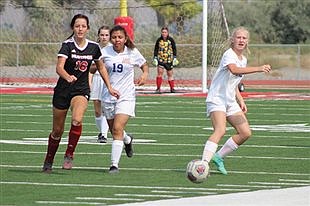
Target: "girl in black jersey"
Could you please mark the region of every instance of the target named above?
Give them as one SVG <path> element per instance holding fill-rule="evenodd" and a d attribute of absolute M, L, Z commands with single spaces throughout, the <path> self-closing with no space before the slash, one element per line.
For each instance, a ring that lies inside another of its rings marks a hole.
<path fill-rule="evenodd" d="M 47 151 L 43 167 L 43 172 L 50 173 L 52 170 L 52 165 L 62 136 L 64 131 L 65 121 L 69 107 L 71 110 L 71 126 L 68 137 L 68 143 L 64 158 L 63 168 L 68 170 L 72 168 L 72 164 L 74 152 L 82 132 L 82 122 L 88 103 L 90 92 L 88 77 L 90 67 L 93 61 L 95 61 L 96 66 L 104 81 L 111 95 L 112 95 L 118 98 L 119 95 L 117 91 L 112 88 L 109 79 L 108 74 L 101 59 L 101 51 L 99 45 L 95 42 L 86 39 L 86 36 L 89 30 L 89 20 L 87 16 L 81 14 L 77 14 L 73 18 L 70 25 L 73 33 L 68 39 L 63 42 L 60 50 L 58 53 L 58 59 L 56 67 L 56 72 L 59 76 L 58 82 L 54 89 L 53 102 L 53 126 L 52 131 L 49 136 Z"/>

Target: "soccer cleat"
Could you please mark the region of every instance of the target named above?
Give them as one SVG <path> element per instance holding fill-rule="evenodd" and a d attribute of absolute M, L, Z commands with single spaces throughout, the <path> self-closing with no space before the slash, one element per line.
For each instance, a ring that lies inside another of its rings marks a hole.
<path fill-rule="evenodd" d="M 48 162 L 44 162 L 43 169 L 42 167 L 42 172 L 49 174 L 52 172 L 52 163 Z"/>
<path fill-rule="evenodd" d="M 170 92 L 172 93 L 176 93 L 175 89 L 171 89 Z"/>
<path fill-rule="evenodd" d="M 127 157 L 132 157 L 133 155 L 133 148 L 132 144 L 133 140 L 133 136 L 132 135 L 128 135 L 131 139 L 130 143 L 128 144 L 124 144 L 125 146 L 125 150 Z"/>
<path fill-rule="evenodd" d="M 97 142 L 100 143 L 107 143 L 107 138 L 103 135 L 101 134 L 103 133 L 99 133 L 98 135 L 98 139 Z"/>
<path fill-rule="evenodd" d="M 161 93 L 160 89 L 156 89 L 155 94 L 161 94 Z"/>
<path fill-rule="evenodd" d="M 115 166 L 111 166 L 109 170 L 110 175 L 111 174 L 115 174 L 119 173 L 119 169 Z"/>
<path fill-rule="evenodd" d="M 65 156 L 64 159 L 63 165 L 62 169 L 69 170 L 71 170 L 73 165 L 73 157 L 67 156 Z"/>
<path fill-rule="evenodd" d="M 217 167 L 218 171 L 219 171 L 223 174 L 226 175 L 228 174 L 224 166 L 224 162 L 223 158 L 221 158 L 216 152 L 212 158 L 213 163 L 214 162 Z"/>

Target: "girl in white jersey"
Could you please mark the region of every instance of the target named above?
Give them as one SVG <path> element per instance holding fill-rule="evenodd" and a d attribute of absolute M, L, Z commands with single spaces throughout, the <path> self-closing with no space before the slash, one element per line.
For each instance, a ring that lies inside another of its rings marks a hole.
<path fill-rule="evenodd" d="M 132 136 L 127 135 L 124 129 L 130 117 L 135 117 L 135 104 L 136 98 L 134 80 L 134 68 L 139 67 L 143 72 L 137 82 L 138 85 L 143 85 L 147 79 L 149 71 L 147 63 L 145 59 L 137 49 L 128 36 L 126 30 L 118 25 L 111 29 L 110 36 L 112 46 L 105 47 L 102 51 L 103 59 L 107 69 L 112 87 L 116 89 L 120 95 L 118 99 L 111 95 L 106 88 L 104 88 L 103 97 L 103 109 L 109 125 L 110 131 L 113 136 L 111 159 L 111 166 L 109 172 L 112 173 L 119 173 L 119 163 L 124 144 L 125 146 L 125 150 L 128 157 L 132 157 L 133 153 L 132 142 Z"/>
<path fill-rule="evenodd" d="M 223 159 L 229 154 L 235 150 L 251 136 L 251 131 L 245 114 L 247 111 L 246 105 L 239 91 L 238 86 L 244 74 L 247 74 L 259 72 L 263 72 L 267 73 L 271 71 L 271 65 L 264 65 L 256 67 L 247 67 L 247 60 L 243 53 L 247 49 L 249 37 L 249 31 L 242 27 L 238 27 L 233 32 L 230 40 L 231 46 L 223 55 L 219 66 L 212 80 L 206 101 L 207 110 L 207 114 L 211 119 L 214 131 L 205 144 L 202 157 L 202 160 L 209 162 L 212 160 L 222 174 L 228 174 L 224 166 Z M 218 152 L 216 152 L 219 142 L 224 135 L 226 130 L 226 120 L 236 129 L 236 134 L 229 138 Z"/>
<path fill-rule="evenodd" d="M 109 128 L 107 121 L 103 112 L 102 111 L 101 106 L 101 102 L 103 90 L 103 87 L 105 87 L 105 85 L 98 71 L 97 70 L 94 74 L 90 73 L 89 76 L 89 81 L 91 85 L 90 101 L 91 100 L 92 100 L 94 105 L 95 121 L 97 129 L 99 130 L 98 139 L 97 141 L 100 143 L 106 143 L 107 141 L 107 135 Z M 100 46 L 101 50 L 105 47 L 109 45 L 111 45 L 110 40 L 110 28 L 107 26 L 101 26 L 98 30 L 98 42 Z M 92 67 L 97 67 L 94 65 L 92 65 Z"/>

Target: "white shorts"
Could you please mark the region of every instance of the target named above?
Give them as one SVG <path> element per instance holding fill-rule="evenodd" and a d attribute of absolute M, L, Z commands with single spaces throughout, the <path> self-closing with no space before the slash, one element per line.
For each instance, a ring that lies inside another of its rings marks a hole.
<path fill-rule="evenodd" d="M 105 86 L 105 84 L 100 74 L 96 73 L 93 76 L 91 90 L 90 96 L 90 100 L 99 100 L 101 101 L 103 93 L 103 89 Z"/>
<path fill-rule="evenodd" d="M 242 111 L 238 103 L 236 102 L 230 105 L 219 105 L 211 102 L 207 102 L 206 104 L 207 112 L 207 117 L 209 117 L 211 112 L 218 111 L 222 111 L 226 113 L 226 116 L 230 116 L 238 112 Z"/>
<path fill-rule="evenodd" d="M 118 114 L 125 114 L 130 116 L 131 117 L 135 117 L 135 101 L 129 101 L 125 100 L 123 101 L 112 103 L 104 102 L 106 103 L 102 104 L 102 112 L 103 110 L 106 117 L 106 119 L 111 120 L 109 119 L 114 119 L 115 115 Z"/>

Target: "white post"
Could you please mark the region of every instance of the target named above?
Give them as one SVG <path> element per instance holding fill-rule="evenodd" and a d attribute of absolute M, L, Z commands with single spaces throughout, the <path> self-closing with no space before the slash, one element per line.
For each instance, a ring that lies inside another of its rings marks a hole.
<path fill-rule="evenodd" d="M 202 45 L 203 49 L 202 47 L 202 89 L 203 93 L 206 93 L 207 91 L 207 43 L 208 45 L 207 38 L 207 2 L 208 4 L 207 0 L 203 0 L 203 20 Z"/>

